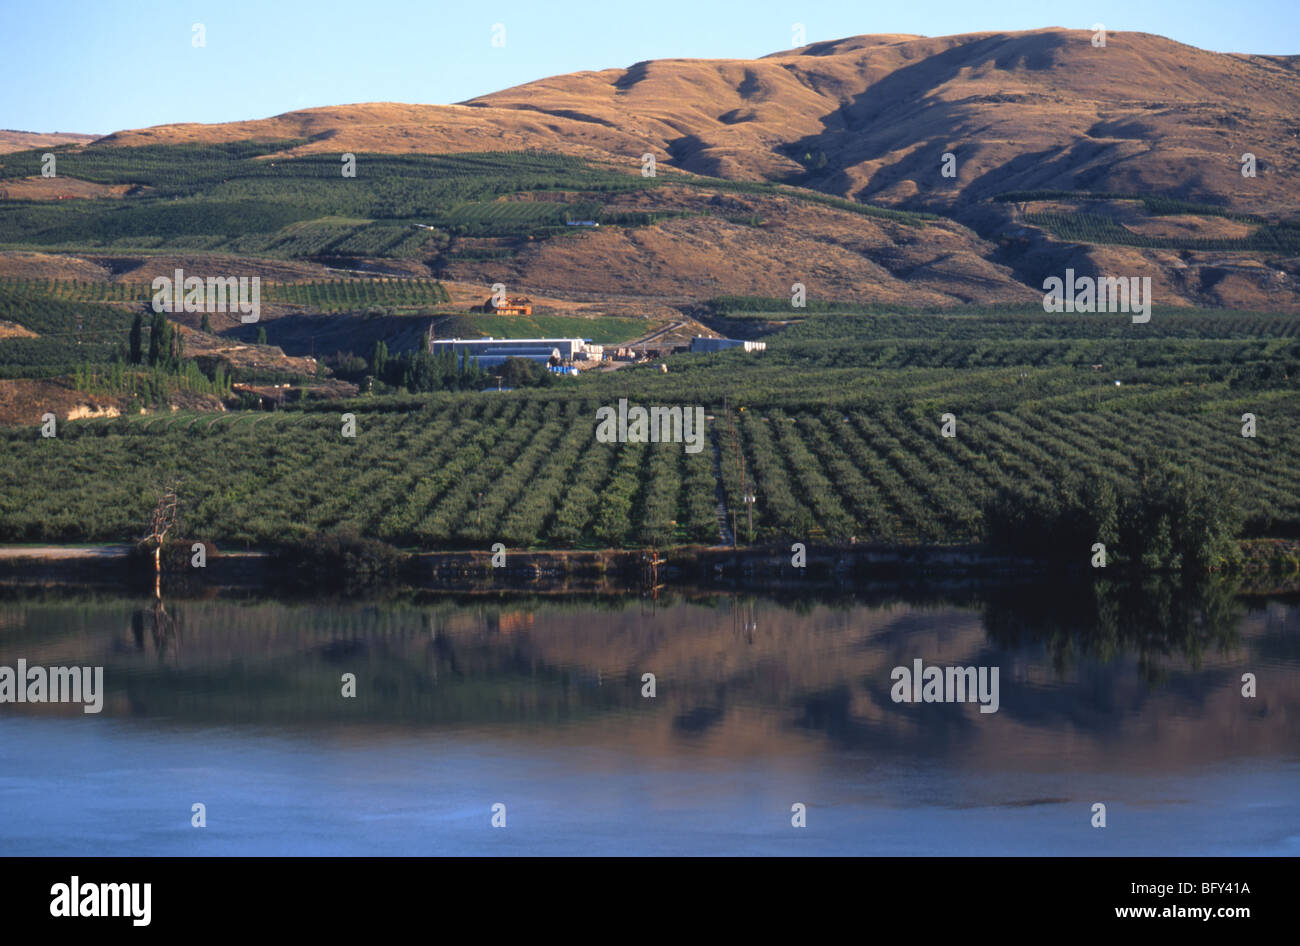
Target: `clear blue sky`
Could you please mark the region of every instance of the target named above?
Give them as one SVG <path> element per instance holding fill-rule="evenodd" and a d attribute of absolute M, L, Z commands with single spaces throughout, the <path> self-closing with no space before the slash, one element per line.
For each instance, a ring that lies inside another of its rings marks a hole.
<path fill-rule="evenodd" d="M 106 133 L 114 130 L 180 121 L 214 122 L 265 117 L 305 107 L 372 101 L 451 103 L 556 73 L 626 66 L 652 57 L 752 58 L 792 46 L 792 23 L 803 23 L 809 42 L 867 33 L 913 33 L 927 35 L 1058 26 L 1085 29 L 1100 21 L 1111 30 L 1152 32 L 1217 52 L 1300 54 L 1300 3 L 1295 0 L 994 0 L 915 0 L 911 2 L 723 0 L 457 0 L 93 0 L 6 3 L 0 45 L 0 127 L 22 130 Z M 193 48 L 191 29 L 196 22 L 206 26 L 206 48 Z M 505 48 L 492 48 L 492 27 L 505 24 Z"/>

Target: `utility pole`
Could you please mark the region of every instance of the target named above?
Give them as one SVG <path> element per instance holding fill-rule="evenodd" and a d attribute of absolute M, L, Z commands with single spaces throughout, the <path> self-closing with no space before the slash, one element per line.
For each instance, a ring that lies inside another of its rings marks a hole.
<path fill-rule="evenodd" d="M 743 452 L 740 450 L 733 417 L 729 409 L 729 399 L 724 396 L 724 410 L 727 416 L 731 444 L 733 455 L 733 460 L 739 473 L 740 484 L 742 495 L 749 495 L 746 486 L 746 477 Z M 736 519 L 736 511 L 732 509 L 732 520 L 733 548 L 738 546 L 738 527 Z M 751 514 L 750 541 L 752 545 L 752 516 Z"/>
<path fill-rule="evenodd" d="M 738 451 L 740 465 L 741 477 L 740 475 L 742 495 L 747 507 L 748 525 L 748 544 L 753 545 L 752 508 L 755 497 L 747 481 L 744 458 L 744 455 Z"/>

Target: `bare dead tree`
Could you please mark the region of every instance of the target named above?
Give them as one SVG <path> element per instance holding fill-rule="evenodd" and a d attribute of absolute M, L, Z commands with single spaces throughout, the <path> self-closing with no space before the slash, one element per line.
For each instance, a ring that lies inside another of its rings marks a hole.
<path fill-rule="evenodd" d="M 174 660 L 179 657 L 180 638 L 177 618 L 170 615 L 166 612 L 164 601 L 159 593 L 155 599 L 153 607 L 153 634 L 155 649 L 161 662 L 166 661 L 169 649 Z"/>
<path fill-rule="evenodd" d="M 172 485 L 166 485 L 150 517 L 145 534 L 138 543 L 145 548 L 152 547 L 155 567 L 155 596 L 161 598 L 161 553 L 168 533 L 179 529 L 181 505 L 177 489 Z"/>

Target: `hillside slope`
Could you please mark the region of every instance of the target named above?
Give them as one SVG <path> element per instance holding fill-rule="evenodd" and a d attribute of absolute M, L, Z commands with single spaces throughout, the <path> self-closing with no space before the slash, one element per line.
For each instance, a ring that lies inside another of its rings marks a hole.
<path fill-rule="evenodd" d="M 687 171 L 737 179 L 793 179 L 839 196 L 944 205 L 1026 187 L 1150 192 L 1221 203 L 1249 212 L 1295 212 L 1299 207 L 1300 57 L 1215 54 L 1150 34 L 1110 32 L 1104 48 L 1093 47 L 1090 31 L 1050 29 L 1019 32 L 987 32 L 945 37 L 863 36 L 815 44 L 753 60 L 654 60 L 619 69 L 555 76 L 449 106 L 372 104 L 305 110 L 264 120 L 218 125 L 173 125 L 117 133 L 104 140 L 118 145 L 299 137 L 311 139 L 300 151 L 445 152 L 545 148 L 637 166 L 643 152 Z M 1257 155 L 1258 177 L 1242 178 L 1238 161 L 1244 151 Z M 958 159 L 956 179 L 940 176 L 941 155 L 950 150 Z"/>
<path fill-rule="evenodd" d="M 4 129 L 0 129 L 0 154 L 8 153 L 43 147 L 49 147 L 72 144 L 83 144 L 96 139 L 95 135 L 68 133 L 38 133 Z"/>

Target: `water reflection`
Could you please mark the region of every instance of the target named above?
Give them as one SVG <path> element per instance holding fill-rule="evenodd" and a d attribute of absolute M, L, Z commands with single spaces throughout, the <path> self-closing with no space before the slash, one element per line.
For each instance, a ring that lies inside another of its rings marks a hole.
<path fill-rule="evenodd" d="M 1162 673 L 1161 658 L 1177 655 L 1199 669 L 1207 652 L 1227 653 L 1237 644 L 1238 631 L 1245 609 L 1234 581 L 1182 582 L 1176 579 L 1155 577 L 1140 582 L 1108 581 L 1037 585 L 987 590 L 983 618 L 990 640 L 1010 649 L 1031 642 L 1046 646 L 1058 673 L 1084 658 L 1108 661 L 1129 654 L 1136 655 L 1138 668 L 1148 682 L 1157 682 Z"/>
<path fill-rule="evenodd" d="M 1227 806 L 1225 838 L 1269 845 L 1300 837 L 1298 805 L 1275 800 L 1300 755 L 1300 608 L 1293 600 L 1241 595 L 1233 585 L 1180 586 L 1156 582 L 1143 585 L 898 587 L 859 596 L 776 598 L 662 589 L 656 599 L 417 594 L 372 601 L 285 600 L 220 594 L 163 600 L 49 590 L 11 590 L 0 595 L 0 664 L 104 665 L 107 695 L 101 715 L 63 714 L 48 706 L 0 705 L 0 813 L 0 842 L 21 835 L 27 823 L 59 825 L 87 806 L 143 805 L 126 823 L 139 852 L 155 853 L 156 807 L 189 806 L 190 792 L 225 792 L 257 810 L 261 836 L 287 832 L 288 850 L 307 850 L 293 833 L 309 793 L 336 799 L 313 817 L 356 821 L 337 844 L 383 854 L 407 849 L 402 824 L 425 804 L 436 821 L 452 802 L 476 813 L 483 781 L 525 794 L 548 825 L 572 819 L 575 833 L 593 830 L 573 798 L 599 812 L 613 850 L 633 837 L 644 850 L 731 851 L 758 818 L 788 823 L 789 793 L 805 796 L 819 825 L 834 811 L 839 827 L 820 836 L 823 850 L 842 852 L 863 832 L 887 838 L 900 810 L 930 809 L 922 824 L 932 851 L 996 833 L 1017 853 L 1043 852 L 1054 830 L 1079 843 L 1074 808 L 1096 796 L 1140 806 Z M 890 699 L 891 670 L 920 658 L 933 665 L 1000 667 L 1000 710 L 982 715 L 975 704 L 899 704 Z M 1186 822 L 1146 819 L 1145 844 L 1195 837 Z M 880 852 L 917 853 L 913 824 Z M 1241 674 L 1257 677 L 1258 697 L 1241 697 Z M 664 838 L 704 818 L 675 849 Z M 356 674 L 357 697 L 342 697 L 343 674 Z M 646 673 L 655 674 L 656 697 L 642 696 Z M 978 819 L 952 822 L 939 809 Z"/>
<path fill-rule="evenodd" d="M 711 744 L 721 752 L 746 747 L 826 748 L 941 756 L 975 743 L 990 759 L 1023 753 L 1069 728 L 1122 744 L 1134 741 L 1119 725 L 1135 714 L 1168 730 L 1178 719 L 1201 718 L 1201 737 L 1234 731 L 1244 717 L 1274 715 L 1246 738 L 1281 747 L 1293 742 L 1294 728 L 1278 710 L 1300 708 L 1300 686 L 1292 638 L 1297 610 L 1290 604 L 1249 605 L 1230 584 L 1099 583 L 1074 587 L 1026 584 L 943 593 L 914 590 L 866 601 L 856 598 L 775 600 L 750 596 L 668 593 L 653 601 L 630 598 L 568 599 L 415 595 L 370 602 L 328 602 L 220 597 L 137 603 L 122 598 L 21 592 L 0 602 L 0 661 L 104 663 L 109 699 L 105 713 L 139 719 L 305 726 L 373 723 L 401 727 L 495 727 L 507 737 L 520 729 L 589 727 L 583 738 Z M 917 658 L 939 665 L 1000 666 L 1003 692 L 999 714 L 981 717 L 972 705 L 900 705 L 890 699 L 890 671 Z M 1238 669 L 1260 676 L 1260 698 L 1250 703 L 1237 694 Z M 345 672 L 357 674 L 358 697 L 344 704 L 338 683 Z M 641 694 L 644 674 L 655 673 L 658 693 L 652 701 Z"/>

